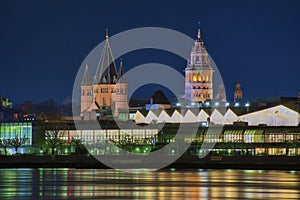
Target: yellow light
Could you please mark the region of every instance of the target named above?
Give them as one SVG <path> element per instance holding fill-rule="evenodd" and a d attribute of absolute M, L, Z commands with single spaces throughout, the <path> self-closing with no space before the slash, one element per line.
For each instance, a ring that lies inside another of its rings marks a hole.
<path fill-rule="evenodd" d="M 197 82 L 197 75 L 193 75 L 193 82 Z"/>

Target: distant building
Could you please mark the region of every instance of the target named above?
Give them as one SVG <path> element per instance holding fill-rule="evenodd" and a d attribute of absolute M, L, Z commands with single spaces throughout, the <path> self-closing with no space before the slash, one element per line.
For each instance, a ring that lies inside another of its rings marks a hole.
<path fill-rule="evenodd" d="M 246 122 L 248 125 L 255 126 L 261 125 L 266 126 L 297 126 L 299 113 L 285 106 L 281 105 L 277 105 L 272 107 L 264 108 L 255 107 L 250 110 L 244 107 L 228 107 L 226 110 L 221 107 L 217 108 L 201 108 L 203 109 L 194 108 L 184 109 L 178 110 L 174 108 L 169 109 L 151 110 L 148 111 L 144 110 L 140 110 L 136 112 L 134 119 L 136 123 L 149 124 L 153 123 L 155 120 L 155 123 L 196 123 L 194 122 L 202 123 L 204 122 L 219 125 L 232 125 L 236 122 Z"/>
<path fill-rule="evenodd" d="M 197 38 L 191 52 L 190 57 L 190 61 L 185 69 L 185 97 L 187 101 L 194 102 L 203 102 L 208 99 L 213 99 L 213 70 L 210 59 L 207 52 L 202 39 L 200 29 L 198 29 L 198 33 Z"/>
<path fill-rule="evenodd" d="M 125 109 L 128 107 L 127 90 L 127 83 L 124 74 L 123 64 L 121 60 L 118 74 L 112 51 L 110 47 L 108 38 L 108 34 L 106 32 L 106 39 L 103 51 L 102 52 L 99 64 L 97 69 L 96 74 L 93 80 L 92 79 L 88 69 L 88 65 L 86 65 L 81 85 L 81 115 L 86 119 L 96 119 L 95 112 L 98 116 L 105 115 L 103 116 L 112 115 L 117 116 L 120 109 Z M 111 113 L 110 111 L 114 111 Z"/>
<path fill-rule="evenodd" d="M 218 100 L 222 102 L 226 102 L 226 96 L 224 86 L 223 84 L 220 84 L 218 88 L 217 95 L 216 96 L 216 100 Z"/>
<path fill-rule="evenodd" d="M 239 83 L 237 83 L 236 86 L 234 93 L 234 101 L 235 103 L 238 99 L 242 99 L 243 98 L 243 94 L 241 88 L 241 84 Z"/>
<path fill-rule="evenodd" d="M 163 109 L 167 109 L 171 108 L 171 104 L 167 98 L 161 90 L 157 90 L 151 97 L 149 102 L 150 103 L 146 104 L 146 110 L 150 110 Z"/>
<path fill-rule="evenodd" d="M 2 109 L 8 108 L 12 108 L 12 102 L 7 98 L 5 98 L 0 95 L 0 108 L 4 108 Z"/>

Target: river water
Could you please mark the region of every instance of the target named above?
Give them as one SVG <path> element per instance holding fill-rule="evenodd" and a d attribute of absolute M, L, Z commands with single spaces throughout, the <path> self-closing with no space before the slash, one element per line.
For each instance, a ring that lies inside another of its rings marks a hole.
<path fill-rule="evenodd" d="M 275 171 L 253 170 L 179 170 L 173 169 L 154 172 L 143 170 L 133 173 L 126 172 L 115 170 L 93 169 L 8 169 L 0 169 L 0 199 L 94 199 L 167 199 L 239 199 L 300 199 L 300 172 L 296 171 Z"/>

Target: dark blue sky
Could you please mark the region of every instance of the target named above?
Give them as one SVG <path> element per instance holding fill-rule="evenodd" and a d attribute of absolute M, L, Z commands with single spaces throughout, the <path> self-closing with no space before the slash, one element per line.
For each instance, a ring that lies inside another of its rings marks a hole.
<path fill-rule="evenodd" d="M 77 71 L 87 54 L 104 39 L 105 30 L 107 26 L 111 35 L 133 28 L 151 26 L 170 28 L 186 34 L 194 38 L 196 34 L 197 23 L 200 19 L 202 33 L 207 49 L 217 65 L 222 74 L 228 96 L 232 96 L 236 81 L 241 82 L 245 97 L 271 96 L 296 96 L 300 88 L 299 76 L 300 72 L 300 11 L 300 1 L 295 0 L 281 1 L 252 1 L 199 1 L 79 1 L 2 1 L 0 3 L 0 70 L 0 94 L 9 97 L 13 102 L 18 103 L 27 100 L 38 102 L 48 98 L 53 98 L 60 102 L 71 96 L 73 84 Z M 169 59 L 168 55 L 147 57 L 144 52 L 137 52 L 136 56 L 132 55 L 124 58 L 125 70 L 136 65 L 151 62 L 158 62 L 171 65 L 182 72 L 185 64 L 175 59 Z"/>

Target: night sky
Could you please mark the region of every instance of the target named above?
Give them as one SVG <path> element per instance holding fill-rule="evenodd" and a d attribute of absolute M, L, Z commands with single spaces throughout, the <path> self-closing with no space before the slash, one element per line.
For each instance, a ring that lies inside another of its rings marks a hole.
<path fill-rule="evenodd" d="M 88 1 L 7 1 L 1 0 L 0 5 L 0 70 L 0 94 L 9 98 L 15 103 L 20 103 L 26 100 L 38 102 L 52 97 L 58 102 L 68 101 L 71 97 L 74 80 L 78 70 L 84 59 L 92 49 L 105 39 L 105 29 L 109 28 L 110 35 L 134 28 L 151 26 L 168 28 L 176 30 L 195 38 L 197 29 L 198 21 L 201 21 L 201 30 L 206 47 L 222 74 L 228 97 L 232 96 L 236 82 L 240 81 L 245 97 L 290 96 L 296 96 L 300 90 L 300 47 L 300 1 L 294 0 L 282 1 L 264 1 L 260 0 L 242 1 L 173 1 Z M 173 59 L 172 55 L 168 55 L 157 51 L 146 52 L 140 51 L 123 57 L 125 71 L 134 66 L 150 62 L 158 62 L 172 66 L 183 73 L 185 62 L 180 59 Z M 146 99 L 148 94 L 144 94 Z"/>

